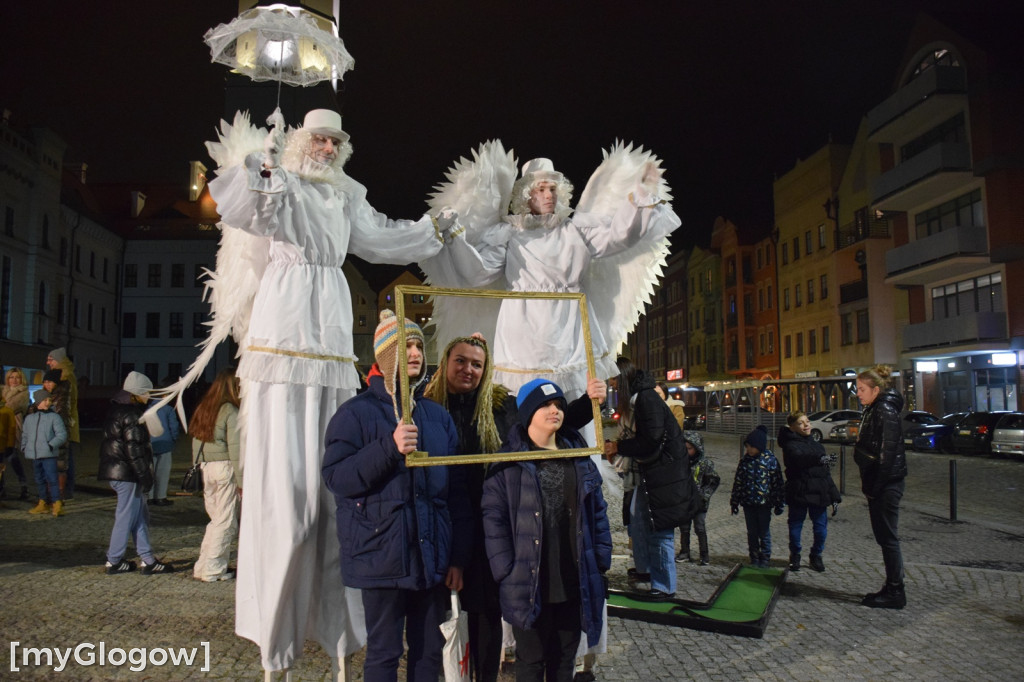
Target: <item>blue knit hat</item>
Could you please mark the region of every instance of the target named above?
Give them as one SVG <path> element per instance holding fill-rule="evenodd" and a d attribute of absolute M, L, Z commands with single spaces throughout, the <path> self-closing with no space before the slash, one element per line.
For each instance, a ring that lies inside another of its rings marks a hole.
<path fill-rule="evenodd" d="M 527 383 L 519 389 L 516 398 L 520 421 L 525 428 L 529 428 L 534 414 L 542 404 L 553 399 L 560 399 L 562 411 L 566 410 L 567 405 L 562 389 L 549 380 L 538 378 Z"/>
<path fill-rule="evenodd" d="M 745 444 L 749 444 L 760 452 L 764 452 L 767 447 L 767 429 L 765 425 L 760 425 L 746 436 Z"/>

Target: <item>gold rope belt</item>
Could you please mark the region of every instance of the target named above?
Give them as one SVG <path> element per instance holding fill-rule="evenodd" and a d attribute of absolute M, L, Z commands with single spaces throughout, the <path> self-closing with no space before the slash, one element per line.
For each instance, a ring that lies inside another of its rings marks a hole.
<path fill-rule="evenodd" d="M 354 359 L 350 357 L 309 353 L 295 351 L 291 351 L 269 347 L 249 346 L 246 351 L 260 352 L 308 359 L 350 363 L 354 364 Z"/>

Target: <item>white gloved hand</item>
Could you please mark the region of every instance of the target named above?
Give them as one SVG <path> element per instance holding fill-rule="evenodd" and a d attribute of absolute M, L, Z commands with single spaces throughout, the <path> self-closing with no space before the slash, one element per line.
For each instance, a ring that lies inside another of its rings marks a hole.
<path fill-rule="evenodd" d="M 443 233 L 448 230 L 457 223 L 458 217 L 458 213 L 453 208 L 445 206 L 441 209 L 435 218 L 439 230 Z"/>
<path fill-rule="evenodd" d="M 285 143 L 284 125 L 284 120 L 279 108 L 278 108 L 268 117 L 267 122 L 272 128 L 265 139 L 264 144 L 264 167 L 268 169 L 276 168 L 279 164 L 279 158 Z"/>
<path fill-rule="evenodd" d="M 650 195 L 657 195 L 662 176 L 664 171 L 654 162 L 648 162 L 644 168 L 640 183 L 641 187 Z"/>

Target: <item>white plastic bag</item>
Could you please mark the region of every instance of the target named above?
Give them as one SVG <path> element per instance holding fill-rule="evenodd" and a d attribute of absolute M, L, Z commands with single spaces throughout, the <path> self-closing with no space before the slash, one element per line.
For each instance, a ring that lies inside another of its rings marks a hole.
<path fill-rule="evenodd" d="M 460 609 L 458 593 L 452 589 L 451 596 L 451 610 L 449 619 L 439 625 L 445 640 L 442 655 L 445 682 L 470 682 L 469 665 L 470 657 L 468 615 Z"/>

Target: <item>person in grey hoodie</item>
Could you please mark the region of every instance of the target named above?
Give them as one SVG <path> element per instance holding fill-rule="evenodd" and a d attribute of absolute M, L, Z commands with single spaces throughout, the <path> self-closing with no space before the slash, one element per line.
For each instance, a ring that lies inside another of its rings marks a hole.
<path fill-rule="evenodd" d="M 55 517 L 63 515 L 63 503 L 60 496 L 57 467 L 57 457 L 60 446 L 67 442 L 68 434 L 61 417 L 51 410 L 51 400 L 49 392 L 41 389 L 34 394 L 37 409 L 26 417 L 23 425 L 21 446 L 26 458 L 33 462 L 35 478 L 39 494 L 37 506 L 28 512 L 33 514 L 50 513 Z"/>

